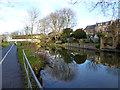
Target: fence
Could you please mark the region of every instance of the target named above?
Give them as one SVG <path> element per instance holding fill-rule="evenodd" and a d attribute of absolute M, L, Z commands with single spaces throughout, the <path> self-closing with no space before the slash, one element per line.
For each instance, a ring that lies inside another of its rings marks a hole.
<path fill-rule="evenodd" d="M 23 59 L 25 70 L 27 75 L 28 83 L 28 88 L 31 88 L 32 90 L 31 80 L 30 82 L 29 72 L 31 72 L 33 77 L 34 77 L 35 80 L 39 88 L 43 89 L 42 85 L 41 85 L 36 76 L 28 60 L 24 51 L 24 48 L 23 51 Z M 27 62 L 25 64 L 25 60 Z M 27 66 L 26 68 L 26 64 L 27 63 Z"/>
<path fill-rule="evenodd" d="M 92 50 L 97 49 L 95 45 L 91 44 L 92 45 L 88 44 L 84 44 L 74 43 L 66 43 L 66 47 L 75 48 L 79 48 L 90 49 L 94 49 Z"/>

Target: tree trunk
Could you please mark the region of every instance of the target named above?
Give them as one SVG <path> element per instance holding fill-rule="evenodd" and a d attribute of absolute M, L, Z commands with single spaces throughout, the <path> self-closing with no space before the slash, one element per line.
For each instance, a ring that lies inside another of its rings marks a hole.
<path fill-rule="evenodd" d="M 33 42 L 33 22 L 31 25 L 31 38 Z"/>

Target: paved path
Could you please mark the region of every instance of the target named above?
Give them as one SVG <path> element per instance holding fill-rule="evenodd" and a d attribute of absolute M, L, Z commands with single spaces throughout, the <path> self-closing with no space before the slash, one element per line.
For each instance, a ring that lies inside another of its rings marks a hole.
<path fill-rule="evenodd" d="M 6 58 L 3 60 L 2 65 L 2 88 L 25 88 L 24 77 L 21 70 L 17 54 L 17 46 L 14 45 L 12 48 L 12 44 L 8 46 L 2 50 L 2 59 L 3 59 L 5 55 L 6 55 Z M 6 53 L 9 51 L 8 55 L 7 53 L 7 56 Z"/>

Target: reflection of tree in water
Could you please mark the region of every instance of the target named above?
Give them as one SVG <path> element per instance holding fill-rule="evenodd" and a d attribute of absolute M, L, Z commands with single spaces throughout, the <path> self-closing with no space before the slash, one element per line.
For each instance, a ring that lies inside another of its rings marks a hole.
<path fill-rule="evenodd" d="M 49 52 L 51 55 L 55 55 L 56 53 L 56 52 L 55 48 L 51 48 L 49 51 Z"/>
<path fill-rule="evenodd" d="M 73 56 L 70 51 L 67 50 L 63 48 L 60 50 L 59 49 L 59 53 L 66 63 L 72 63 L 73 61 Z"/>
<path fill-rule="evenodd" d="M 76 69 L 76 65 L 73 63 L 68 64 L 64 62 L 64 61 L 61 57 L 60 59 L 60 55 L 57 55 L 59 56 L 55 59 L 53 59 L 51 66 L 46 68 L 45 70 L 45 74 L 46 73 L 52 77 L 53 78 L 60 80 L 67 81 L 71 80 L 75 77 Z"/>
<path fill-rule="evenodd" d="M 95 64 L 97 63 L 93 60 L 87 63 L 87 68 L 91 70 L 92 71 L 93 70 L 94 71 L 98 71 L 99 68 L 101 68 L 99 64 Z"/>
<path fill-rule="evenodd" d="M 100 53 L 99 59 L 100 58 L 99 62 L 103 65 L 105 66 L 109 66 L 110 68 L 115 67 L 116 69 L 119 68 L 119 63 L 120 59 L 119 56 L 118 56 L 114 54 L 111 54 L 107 53 L 109 54 L 105 53 Z"/>
<path fill-rule="evenodd" d="M 113 68 L 111 68 L 107 67 L 106 70 L 107 72 L 116 76 L 118 76 L 119 69 Z"/>
<path fill-rule="evenodd" d="M 110 73 L 115 73 L 113 74 L 117 73 L 117 70 L 119 67 L 120 62 L 119 64 L 120 57 L 119 59 L 117 55 L 113 55 L 108 53 L 109 54 L 104 53 L 100 53 L 100 56 L 96 56 L 91 59 L 93 60 L 87 59 L 91 61 L 89 62 L 88 62 L 87 66 L 90 70 L 97 71 L 100 67 L 101 64 L 105 66 L 109 66 L 105 68 L 107 68 L 106 71 L 108 71 Z M 91 57 L 92 57 L 92 56 L 91 55 Z"/>
<path fill-rule="evenodd" d="M 75 54 L 74 59 L 77 64 L 81 64 L 85 62 L 87 58 L 87 55 L 78 55 L 80 54 L 76 55 Z"/>

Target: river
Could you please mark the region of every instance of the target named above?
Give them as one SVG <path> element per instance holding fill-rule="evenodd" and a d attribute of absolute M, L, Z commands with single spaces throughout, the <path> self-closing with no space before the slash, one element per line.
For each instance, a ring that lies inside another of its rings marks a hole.
<path fill-rule="evenodd" d="M 46 65 L 44 69 L 45 70 L 41 70 L 41 77 L 43 81 L 43 87 L 48 88 L 118 88 L 118 81 L 120 74 L 119 76 L 118 71 L 120 71 L 120 56 L 113 53 L 98 52 L 82 49 L 74 49 L 76 48 L 71 49 L 59 48 L 61 47 L 57 48 L 51 48 L 46 50 L 47 53 L 51 59 L 50 60 L 50 65 Z"/>

